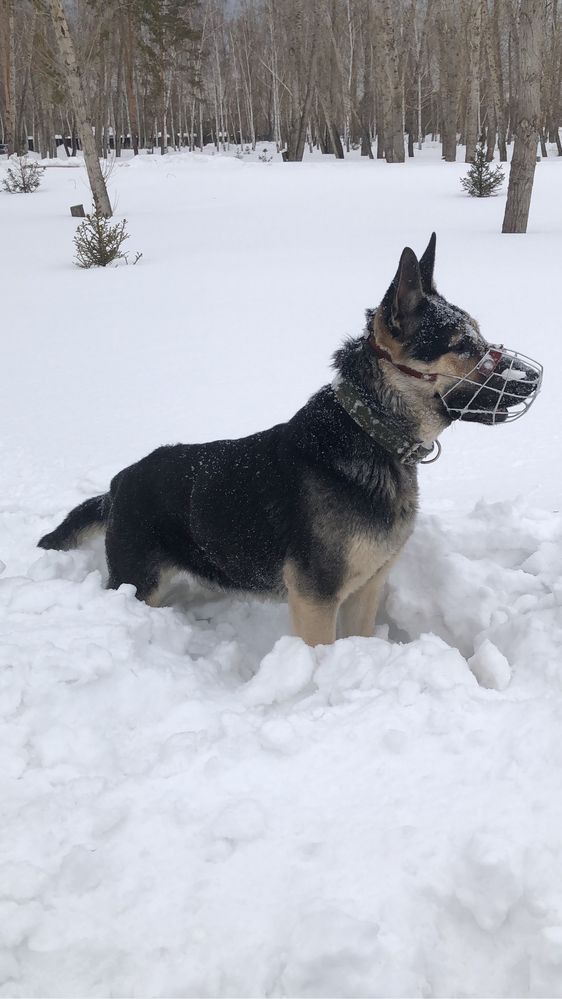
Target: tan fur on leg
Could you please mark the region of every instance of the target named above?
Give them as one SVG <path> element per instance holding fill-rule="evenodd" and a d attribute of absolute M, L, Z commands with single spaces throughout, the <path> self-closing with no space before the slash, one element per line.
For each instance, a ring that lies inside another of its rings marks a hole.
<path fill-rule="evenodd" d="M 301 638 L 310 646 L 334 643 L 336 636 L 337 603 L 323 603 L 313 602 L 304 598 L 294 590 L 289 590 L 288 596 L 293 630 L 294 634 Z"/>
<path fill-rule="evenodd" d="M 169 589 L 171 581 L 177 574 L 179 570 L 175 568 L 165 568 L 160 571 L 159 581 L 156 587 L 144 598 L 144 602 L 151 607 L 157 607 L 161 606 L 164 597 Z"/>
<path fill-rule="evenodd" d="M 359 636 L 366 637 L 371 637 L 374 632 L 376 615 L 385 580 L 395 559 L 390 559 L 366 582 L 346 599 L 340 609 L 340 617 L 341 637 Z"/>

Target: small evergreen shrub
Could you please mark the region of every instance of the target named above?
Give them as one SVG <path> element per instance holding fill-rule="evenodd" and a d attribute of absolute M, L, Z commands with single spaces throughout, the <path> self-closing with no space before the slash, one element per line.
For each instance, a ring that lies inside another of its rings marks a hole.
<path fill-rule="evenodd" d="M 40 185 L 45 168 L 40 166 L 36 161 L 25 156 L 11 158 L 12 165 L 8 168 L 7 174 L 2 183 L 4 190 L 10 193 L 33 193 Z"/>
<path fill-rule="evenodd" d="M 258 157 L 258 160 L 265 163 L 271 162 L 273 158 L 272 154 L 268 151 L 267 147 L 264 147 Z"/>
<path fill-rule="evenodd" d="M 113 224 L 99 212 L 94 210 L 91 214 L 87 214 L 84 220 L 77 228 L 74 238 L 74 242 L 76 250 L 76 262 L 81 268 L 104 267 L 119 259 L 127 259 L 127 254 L 122 251 L 122 246 L 129 236 L 126 230 L 126 220 Z"/>
<path fill-rule="evenodd" d="M 461 185 L 471 197 L 488 197 L 492 195 L 504 180 L 504 173 L 501 167 L 492 167 L 490 163 L 486 161 L 485 142 L 483 136 L 477 144 L 475 157 L 466 176 L 461 179 Z"/>

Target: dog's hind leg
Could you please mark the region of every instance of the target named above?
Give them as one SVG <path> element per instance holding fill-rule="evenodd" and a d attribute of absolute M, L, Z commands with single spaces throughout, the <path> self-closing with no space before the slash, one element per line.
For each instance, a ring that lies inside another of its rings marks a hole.
<path fill-rule="evenodd" d="M 179 570 L 175 567 L 161 565 L 157 573 L 157 583 L 150 589 L 145 588 L 144 595 L 139 595 L 139 588 L 137 585 L 137 598 L 143 600 L 148 606 L 155 607 L 161 607 L 165 597 L 170 588 L 171 581 L 177 574 Z"/>
<path fill-rule="evenodd" d="M 163 551 L 152 536 L 141 531 L 133 531 L 125 528 L 118 532 L 110 521 L 106 536 L 106 555 L 109 572 L 108 589 L 116 589 L 124 583 L 135 585 L 137 598 L 154 607 L 159 606 L 172 576 L 176 571 Z"/>
<path fill-rule="evenodd" d="M 170 581 L 177 571 L 174 567 L 161 564 L 156 553 L 152 553 L 145 561 L 137 561 L 134 566 L 130 566 L 126 569 L 111 565 L 107 589 L 116 589 L 125 582 L 136 587 L 136 597 L 152 607 L 161 607 L 163 597 L 169 588 Z"/>

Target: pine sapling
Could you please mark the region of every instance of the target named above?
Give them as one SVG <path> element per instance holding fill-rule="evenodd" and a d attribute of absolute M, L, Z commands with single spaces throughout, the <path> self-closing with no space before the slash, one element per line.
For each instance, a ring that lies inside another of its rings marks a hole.
<path fill-rule="evenodd" d="M 488 197 L 492 195 L 504 180 L 504 173 L 501 167 L 492 168 L 490 164 L 486 159 L 485 140 L 483 136 L 479 139 L 476 149 L 475 157 L 466 176 L 461 179 L 461 185 L 471 197 Z"/>
<path fill-rule="evenodd" d="M 11 165 L 8 169 L 6 177 L 2 181 L 3 189 L 10 193 L 33 193 L 40 185 L 45 168 L 40 166 L 36 161 L 25 156 L 11 158 Z"/>
<path fill-rule="evenodd" d="M 118 223 L 113 224 L 102 214 L 98 211 L 94 210 L 91 214 L 87 214 L 84 220 L 77 228 L 74 238 L 74 242 L 76 250 L 76 262 L 81 268 L 104 267 L 119 259 L 127 259 L 127 254 L 122 251 L 122 246 L 129 236 L 126 230 L 126 218 Z"/>

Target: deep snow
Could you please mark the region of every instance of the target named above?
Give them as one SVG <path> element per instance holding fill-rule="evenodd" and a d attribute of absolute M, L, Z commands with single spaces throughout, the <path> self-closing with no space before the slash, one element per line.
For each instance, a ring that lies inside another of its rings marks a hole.
<path fill-rule="evenodd" d="M 82 167 L 51 167 L 34 197 L 0 195 L 0 264 L 4 282 L 2 313 L 0 573 L 0 996 L 562 996 L 562 662 L 559 374 L 562 352 L 554 300 L 560 278 L 562 161 L 538 164 L 528 236 L 500 235 L 505 195 L 479 202 L 461 194 L 462 164 L 443 164 L 430 146 L 405 166 L 319 159 L 295 165 L 196 155 L 145 156 L 116 165 L 109 182 L 120 213 L 129 219 L 130 247 L 144 252 L 139 265 L 85 273 L 73 267 L 71 203 L 88 200 Z M 111 474 L 160 443 L 245 434 L 288 417 L 330 374 L 328 358 L 343 336 L 361 329 L 364 309 L 381 299 L 405 243 L 421 253 L 433 228 L 438 234 L 436 277 L 440 291 L 476 316 L 486 337 L 538 358 L 545 366 L 544 392 L 524 420 L 501 428 L 458 425 L 444 434 L 442 459 L 422 471 L 422 510 L 416 532 L 393 571 L 376 639 L 350 639 L 313 651 L 289 636 L 286 606 L 208 596 L 180 581 L 161 610 L 138 604 L 130 587 L 105 592 L 101 551 L 40 554 L 33 545 L 74 503 L 106 488 Z"/>

